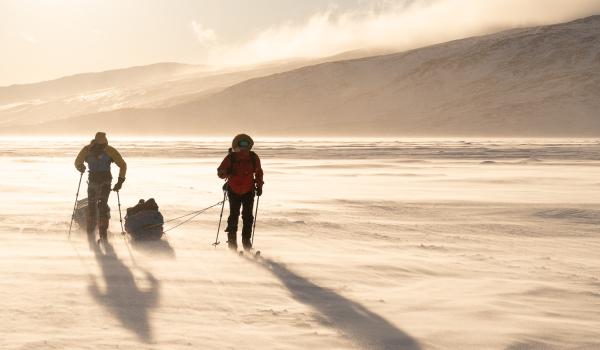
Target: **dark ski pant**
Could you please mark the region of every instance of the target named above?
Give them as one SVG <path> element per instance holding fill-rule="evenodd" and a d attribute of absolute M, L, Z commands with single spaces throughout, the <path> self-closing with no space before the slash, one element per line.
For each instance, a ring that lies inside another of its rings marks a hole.
<path fill-rule="evenodd" d="M 95 241 L 95 233 L 96 225 L 98 226 L 100 238 L 106 239 L 110 216 L 110 209 L 108 205 L 108 200 L 111 190 L 111 179 L 103 182 L 89 182 L 88 187 L 88 206 L 87 227 L 88 239 L 94 241 Z"/>
<path fill-rule="evenodd" d="M 242 243 L 245 249 L 248 249 L 252 247 L 251 240 L 252 228 L 254 220 L 253 214 L 254 190 L 242 195 L 238 195 L 230 190 L 228 190 L 230 213 L 227 223 L 228 241 L 230 248 L 237 248 L 237 234 L 240 211 L 242 207 L 242 218 L 243 222 L 242 233 Z"/>

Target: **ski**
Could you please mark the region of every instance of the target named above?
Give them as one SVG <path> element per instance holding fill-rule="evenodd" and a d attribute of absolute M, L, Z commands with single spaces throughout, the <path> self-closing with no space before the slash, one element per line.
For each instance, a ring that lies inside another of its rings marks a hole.
<path fill-rule="evenodd" d="M 248 255 L 250 257 L 259 258 L 261 255 L 261 251 L 259 250 L 251 250 L 247 251 L 243 250 L 240 250 L 239 253 L 240 256 L 244 256 Z"/>

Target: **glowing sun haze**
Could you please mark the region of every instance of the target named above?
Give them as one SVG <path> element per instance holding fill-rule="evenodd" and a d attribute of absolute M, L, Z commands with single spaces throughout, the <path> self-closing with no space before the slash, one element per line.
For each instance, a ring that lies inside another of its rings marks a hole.
<path fill-rule="evenodd" d="M 0 41 L 2 45 L 2 59 L 0 63 L 0 86 L 45 80 L 82 72 L 98 71 L 167 61 L 211 65 L 218 67 L 249 64 L 303 57 L 320 57 L 358 49 L 387 48 L 403 50 L 513 27 L 549 24 L 600 13 L 600 0 L 320 0 L 182 0 L 178 1 L 156 0 L 0 0 Z"/>

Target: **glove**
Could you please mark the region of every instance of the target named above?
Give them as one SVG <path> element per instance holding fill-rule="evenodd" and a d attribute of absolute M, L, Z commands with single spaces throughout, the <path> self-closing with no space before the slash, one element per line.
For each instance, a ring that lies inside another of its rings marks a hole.
<path fill-rule="evenodd" d="M 118 192 L 122 187 L 123 182 L 124 184 L 125 178 L 121 177 L 119 177 L 117 182 L 113 188 L 113 192 L 114 191 Z"/>
<path fill-rule="evenodd" d="M 261 187 L 257 187 L 256 190 L 256 195 L 260 197 L 261 196 L 263 191 L 262 190 L 262 185 Z"/>
<path fill-rule="evenodd" d="M 81 164 L 80 166 L 77 166 L 77 170 L 81 173 L 83 173 L 87 170 L 86 169 L 85 165 Z"/>

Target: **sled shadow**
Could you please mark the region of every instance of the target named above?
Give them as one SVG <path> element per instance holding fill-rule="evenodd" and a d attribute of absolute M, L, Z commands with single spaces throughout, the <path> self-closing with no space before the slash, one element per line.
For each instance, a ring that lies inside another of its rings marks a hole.
<path fill-rule="evenodd" d="M 119 259 L 111 245 L 107 243 L 104 254 L 96 244 L 93 249 L 96 259 L 102 271 L 102 275 L 107 289 L 102 293 L 93 275 L 88 288 L 90 293 L 97 302 L 105 307 L 122 323 L 124 327 L 134 332 L 143 341 L 147 343 L 152 342 L 152 332 L 149 320 L 149 310 L 158 304 L 160 286 L 158 280 L 149 272 L 145 272 L 146 279 L 149 284 L 148 290 L 141 290 L 136 284 L 135 278 L 131 270 Z"/>
<path fill-rule="evenodd" d="M 269 259 L 248 259 L 267 269 L 282 282 L 296 300 L 317 310 L 326 321 L 343 333 L 355 343 L 363 349 L 392 350 L 390 349 L 420 350 L 421 348 L 416 340 L 380 316 L 372 312 L 359 303 L 350 300 L 329 289 L 321 287 L 291 271 L 281 264 Z"/>
<path fill-rule="evenodd" d="M 167 259 L 175 259 L 176 257 L 175 251 L 168 241 L 162 239 L 158 240 L 131 240 L 131 244 L 134 249 L 144 254 Z"/>

